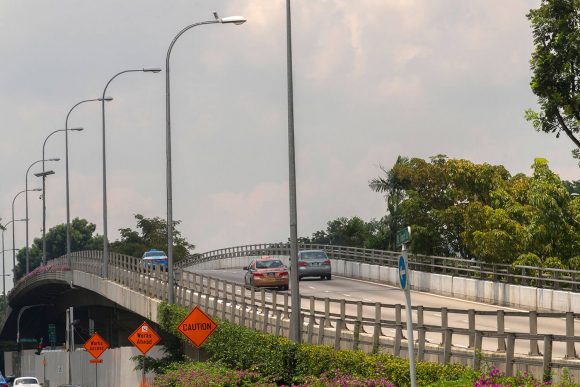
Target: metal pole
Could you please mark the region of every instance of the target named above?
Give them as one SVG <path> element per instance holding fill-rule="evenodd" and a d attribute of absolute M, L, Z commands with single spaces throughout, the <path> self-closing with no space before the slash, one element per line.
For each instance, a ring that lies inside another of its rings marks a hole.
<path fill-rule="evenodd" d="M 16 198 L 21 194 L 25 192 L 27 192 L 27 190 L 23 190 L 16 194 L 14 198 L 13 197 L 12 208 L 12 238 L 13 260 L 13 284 L 15 284 L 16 280 L 15 270 L 16 266 L 16 262 L 15 243 L 15 232 L 14 221 L 15 223 L 14 214 L 14 206 Z M 36 191 L 40 189 L 35 189 L 31 191 Z"/>
<path fill-rule="evenodd" d="M 294 133 L 293 91 L 291 25 L 291 15 L 290 0 L 286 0 L 287 38 L 287 72 L 288 94 L 288 130 L 289 164 L 289 194 L 290 216 L 290 271 L 292 312 L 290 318 L 290 339 L 298 343 L 301 342 L 300 312 L 301 308 L 300 301 L 298 267 L 297 207 L 296 190 L 295 148 Z"/>
<path fill-rule="evenodd" d="M 101 100 L 102 106 L 102 154 L 103 176 L 103 260 L 102 275 L 104 279 L 108 278 L 108 270 L 109 252 L 107 218 L 107 190 L 106 167 L 106 129 L 105 112 L 106 92 L 109 85 L 116 77 L 122 74 L 132 72 L 159 72 L 161 69 L 147 69 L 134 69 L 121 71 L 112 77 L 107 83 L 103 91 Z"/>
<path fill-rule="evenodd" d="M 42 160 L 38 160 L 34 162 L 28 167 L 25 178 L 25 182 L 26 212 L 26 243 L 25 247 L 26 257 L 26 274 L 30 273 L 29 272 L 29 223 L 28 200 L 28 174 L 31 168 L 37 163 L 42 162 L 43 164 L 43 171 L 44 169 L 44 156 Z"/>
<path fill-rule="evenodd" d="M 66 215 L 67 219 L 66 230 L 66 252 L 67 262 L 72 271 L 72 259 L 70 255 L 71 251 L 70 219 L 70 205 L 69 182 L 69 163 L 68 140 L 68 120 L 71 113 L 76 107 L 83 103 L 96 101 L 100 101 L 101 97 L 97 99 L 91 99 L 83 100 L 77 103 L 68 111 L 65 122 L 65 156 L 66 194 Z"/>
<path fill-rule="evenodd" d="M 6 291 L 5 278 L 6 277 L 5 272 L 5 252 L 4 247 L 5 249 L 4 242 L 4 233 L 6 225 L 2 227 L 2 275 L 3 291 L 2 295 L 4 296 L 6 295 Z"/>
<path fill-rule="evenodd" d="M 410 277 L 407 273 L 406 285 L 403 290 L 405 295 L 406 308 L 407 328 L 408 355 L 409 359 L 411 387 L 417 387 L 416 376 L 415 362 L 414 345 L 412 313 L 412 308 L 410 290 Z M 407 255 L 405 253 L 405 244 L 402 245 L 402 250 L 405 257 L 405 265 L 408 274 L 409 272 Z"/>
<path fill-rule="evenodd" d="M 199 25 L 220 23 L 218 19 L 211 21 L 207 21 L 195 23 L 188 26 L 183 29 L 175 36 L 168 49 L 166 57 L 166 146 L 166 180 L 167 202 L 167 245 L 168 267 L 168 304 L 174 304 L 174 270 L 173 265 L 174 261 L 173 256 L 173 225 L 172 202 L 172 180 L 171 147 L 171 130 L 170 107 L 170 55 L 173 47 L 178 38 L 189 29 Z"/>

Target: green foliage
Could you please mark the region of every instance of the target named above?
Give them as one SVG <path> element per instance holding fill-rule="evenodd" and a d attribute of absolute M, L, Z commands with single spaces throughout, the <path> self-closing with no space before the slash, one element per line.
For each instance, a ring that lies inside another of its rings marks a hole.
<path fill-rule="evenodd" d="M 85 219 L 75 218 L 71 221 L 71 251 L 77 251 L 102 249 L 102 237 L 95 234 L 96 226 Z M 47 261 L 61 256 L 66 255 L 66 224 L 60 224 L 49 229 L 46 234 L 46 239 Z M 35 238 L 33 243 L 29 250 L 29 270 L 31 271 L 40 265 L 42 257 L 42 238 Z M 17 254 L 17 264 L 15 270 L 16 279 L 22 278 L 26 271 L 26 248 L 21 248 Z"/>
<path fill-rule="evenodd" d="M 155 379 L 155 384 L 160 386 L 171 387 L 189 387 L 198 386 L 200 387 L 211 386 L 275 386 L 275 384 L 268 381 L 257 372 L 233 370 L 218 364 L 211 363 L 189 362 L 182 362 L 169 365 L 158 374 Z"/>
<path fill-rule="evenodd" d="M 580 76 L 580 44 L 580 0 L 542 0 L 540 8 L 531 10 L 527 16 L 531 23 L 534 43 L 534 50 L 530 61 L 532 73 L 531 88 L 538 97 L 540 112 L 526 111 L 526 119 L 532 122 L 535 129 L 547 133 L 554 133 L 558 138 L 563 131 L 574 144 L 575 155 L 579 156 L 580 144 L 580 84 L 578 80 Z"/>
<path fill-rule="evenodd" d="M 551 171 L 546 160 L 537 158 L 532 165 L 532 177 L 520 173 L 512 177 L 504 167 L 485 164 L 476 164 L 466 160 L 449 159 L 443 155 L 436 155 L 428 161 L 417 158 L 399 158 L 391 170 L 385 171 L 385 176 L 371 181 L 371 188 L 379 192 L 395 195 L 402 200 L 397 206 L 401 224 L 412 226 L 410 249 L 413 253 L 474 258 L 489 262 L 512 263 L 525 254 L 534 254 L 543 262 L 549 257 L 557 257 L 564 265 L 580 251 L 580 197 L 571 196 L 567 187 L 556 174 Z"/>
<path fill-rule="evenodd" d="M 158 217 L 148 218 L 136 213 L 135 218 L 137 221 L 137 231 L 129 228 L 118 229 L 122 238 L 110 244 L 110 250 L 135 257 L 141 257 L 143 253 L 153 248 L 164 251 L 167 249 L 167 221 Z M 189 256 L 191 250 L 196 247 L 186 241 L 176 227 L 182 222 L 178 221 L 174 221 L 173 236 L 173 255 L 176 262 Z"/>
<path fill-rule="evenodd" d="M 336 351 L 330 347 L 305 344 L 297 344 L 285 338 L 256 331 L 224 321 L 216 320 L 219 326 L 203 345 L 203 349 L 210 355 L 210 361 L 218 363 L 233 369 L 254 371 L 269 381 L 281 384 L 312 382 L 317 378 L 339 378 L 343 375 L 349 375 L 356 378 L 381 378 L 398 386 L 409 386 L 409 365 L 407 360 L 384 354 L 367 354 L 360 351 L 344 350 Z M 440 379 L 458 379 L 468 371 L 465 367 L 457 364 L 443 365 L 421 362 L 417 364 L 417 378 L 421 385 L 426 385 Z M 176 329 L 187 313 L 186 309 L 179 306 L 162 303 L 158 309 L 161 329 L 179 335 L 180 340 L 187 341 Z"/>

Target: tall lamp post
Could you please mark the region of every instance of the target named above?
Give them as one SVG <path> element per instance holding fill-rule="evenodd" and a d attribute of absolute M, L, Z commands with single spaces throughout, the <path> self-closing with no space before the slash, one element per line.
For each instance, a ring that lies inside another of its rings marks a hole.
<path fill-rule="evenodd" d="M 68 136 L 68 120 L 71 113 L 76 107 L 84 103 L 89 102 L 93 102 L 105 100 L 106 101 L 110 101 L 113 99 L 110 97 L 106 97 L 104 98 L 100 98 L 83 100 L 77 103 L 68 111 L 65 122 L 65 171 L 66 177 L 66 209 L 67 216 L 66 233 L 66 249 L 67 263 L 72 270 L 72 262 L 70 254 L 71 250 L 70 222 L 70 209 L 69 186 L 69 167 Z"/>
<path fill-rule="evenodd" d="M 35 176 L 42 176 L 42 187 L 43 209 L 43 228 L 42 226 L 43 234 L 43 248 L 42 265 L 46 265 L 46 202 L 46 176 L 52 174 L 45 171 L 45 164 L 43 160 L 42 166 L 43 174 L 35 174 Z M 54 134 L 58 132 L 65 132 L 67 129 L 60 129 L 52 132 L 46 137 L 43 144 L 42 153 L 42 159 L 45 160 L 45 148 L 47 140 Z M 70 131 L 82 131 L 84 128 L 71 128 Z"/>
<path fill-rule="evenodd" d="M 158 73 L 162 70 L 159 68 L 143 68 L 141 69 L 133 69 L 121 71 L 112 77 L 107 83 L 103 91 L 102 98 L 102 153 L 103 175 L 103 263 L 102 274 L 103 278 L 108 278 L 108 264 L 109 252 L 107 228 L 107 200 L 106 177 L 106 135 L 105 126 L 106 128 L 105 119 L 105 97 L 108 86 L 115 78 L 124 73 L 137 72 L 143 72 Z"/>
<path fill-rule="evenodd" d="M 28 174 L 31 168 L 36 164 L 40 162 L 44 163 L 46 161 L 59 161 L 59 158 L 52 158 L 47 160 L 43 159 L 33 162 L 28 168 L 26 172 L 25 186 L 26 208 L 26 247 L 25 245 L 26 251 L 26 274 L 30 273 L 29 272 L 29 223 L 28 202 Z M 44 195 L 44 190 L 43 193 Z"/>
<path fill-rule="evenodd" d="M 13 199 L 12 204 L 12 238 L 13 260 L 13 283 L 17 282 L 16 281 L 15 269 L 16 265 L 15 248 L 15 230 L 14 223 L 15 225 L 14 212 L 14 204 L 17 197 L 21 194 L 30 191 L 41 191 L 41 189 L 40 188 L 30 189 L 23 190 L 17 193 Z"/>
<path fill-rule="evenodd" d="M 291 26 L 291 15 L 290 0 L 286 0 L 287 36 L 287 73 L 288 95 L 288 140 L 289 162 L 289 196 L 290 218 L 290 278 L 291 298 L 292 312 L 290 316 L 290 339 L 296 342 L 301 342 L 301 317 L 300 319 L 301 303 L 299 288 L 298 257 L 297 216 L 296 183 L 295 152 L 294 129 L 293 94 L 292 57 Z"/>
<path fill-rule="evenodd" d="M 168 49 L 166 59 L 166 179 L 167 201 L 167 245 L 168 267 L 168 304 L 174 304 L 174 281 L 173 258 L 173 226 L 172 203 L 172 185 L 171 162 L 171 132 L 170 109 L 170 73 L 169 69 L 170 55 L 173 47 L 178 38 L 184 33 L 192 28 L 200 25 L 221 23 L 222 24 L 233 24 L 240 25 L 247 21 L 243 16 L 235 16 L 220 18 L 214 11 L 215 20 L 204 21 L 192 24 L 181 30 L 173 39 Z"/>
<path fill-rule="evenodd" d="M 10 249 L 6 250 L 4 244 L 5 239 L 4 238 L 4 233 L 6 229 L 7 226 L 16 221 L 25 221 L 25 219 L 18 219 L 16 220 L 12 220 L 1 226 L 2 230 L 2 266 L 3 288 L 3 295 L 7 294 L 6 293 L 5 277 L 7 276 L 5 272 L 5 251 L 10 251 Z M 12 250 L 14 253 L 14 248 Z"/>

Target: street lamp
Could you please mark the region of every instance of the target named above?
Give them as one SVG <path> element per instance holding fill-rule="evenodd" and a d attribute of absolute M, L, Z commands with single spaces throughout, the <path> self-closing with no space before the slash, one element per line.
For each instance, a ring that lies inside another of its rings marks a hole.
<path fill-rule="evenodd" d="M 46 234 L 45 229 L 46 231 L 46 183 L 45 185 L 46 176 L 50 174 L 48 173 L 44 175 L 40 174 L 35 174 L 35 176 L 42 176 L 42 182 L 43 214 L 43 248 L 42 265 L 46 265 L 46 237 L 45 239 Z M 67 129 L 60 129 L 52 132 L 46 137 L 43 144 L 42 155 L 42 159 L 45 160 L 45 148 L 47 140 L 54 134 L 58 132 L 65 132 Z M 70 131 L 82 131 L 84 128 L 71 128 Z M 45 165 L 43 161 L 42 165 L 43 169 L 43 173 L 45 173 Z"/>
<path fill-rule="evenodd" d="M 108 278 L 108 247 L 107 224 L 107 201 L 106 178 L 106 156 L 105 113 L 105 97 L 108 86 L 116 77 L 122 74 L 132 72 L 143 72 L 158 73 L 162 70 L 159 68 L 145 68 L 141 69 L 135 69 L 122 71 L 113 76 L 107 83 L 103 91 L 102 98 L 102 152 L 103 174 L 103 263 L 102 274 L 103 278 Z"/>
<path fill-rule="evenodd" d="M 174 299 L 174 281 L 173 258 L 173 225 L 172 202 L 172 186 L 171 163 L 171 137 L 170 104 L 170 76 L 169 65 L 170 55 L 173 47 L 178 38 L 184 33 L 190 29 L 197 26 L 207 24 L 233 24 L 240 25 L 247 21 L 243 16 L 235 16 L 219 18 L 216 12 L 214 12 L 215 20 L 204 21 L 192 24 L 181 30 L 173 39 L 168 49 L 166 59 L 166 179 L 167 201 L 167 245 L 168 267 L 168 303 L 173 305 Z"/>
<path fill-rule="evenodd" d="M 288 95 L 288 140 L 289 162 L 289 196 L 290 218 L 290 283 L 292 312 L 290 316 L 290 324 L 289 335 L 290 339 L 296 342 L 301 342 L 301 302 L 299 290 L 298 255 L 297 216 L 296 183 L 295 152 L 294 129 L 293 94 L 292 57 L 291 26 L 291 17 L 290 0 L 286 0 L 287 36 L 287 73 Z"/>
<path fill-rule="evenodd" d="M 27 219 L 18 219 L 16 220 L 12 220 L 8 222 L 2 226 L 0 225 L 2 229 L 2 266 L 3 288 L 3 295 L 7 294 L 6 293 L 5 277 L 7 276 L 5 273 L 5 251 L 9 251 L 11 250 L 14 252 L 15 249 L 5 249 L 4 242 L 4 233 L 8 225 L 15 222 L 16 221 L 24 221 Z"/>
<path fill-rule="evenodd" d="M 28 174 L 31 168 L 36 164 L 40 162 L 44 163 L 46 161 L 59 161 L 59 158 L 52 158 L 47 160 L 43 159 L 33 162 L 28 168 L 26 174 L 25 185 L 26 195 L 25 193 L 26 199 L 26 246 L 25 244 L 26 252 L 26 274 L 30 273 L 29 272 L 29 225 L 28 202 Z"/>
<path fill-rule="evenodd" d="M 31 191 L 41 191 L 40 187 L 34 189 L 28 190 L 28 189 L 18 192 L 13 199 L 12 204 L 12 237 L 13 259 L 13 282 L 15 283 L 16 279 L 15 270 L 16 264 L 15 249 L 14 251 L 15 245 L 15 232 L 14 221 L 15 223 L 14 216 L 14 204 L 16 199 L 20 194 Z"/>
<path fill-rule="evenodd" d="M 71 247 L 70 226 L 70 209 L 69 186 L 69 170 L 68 161 L 69 157 L 68 150 L 68 120 L 71 113 L 75 108 L 81 104 L 88 102 L 103 101 L 110 101 L 114 99 L 110 97 L 105 97 L 101 98 L 83 100 L 77 103 L 71 108 L 67 114 L 65 122 L 65 153 L 66 187 L 66 211 L 67 215 L 66 236 L 66 250 L 67 262 L 72 271 L 72 262 L 70 254 Z"/>

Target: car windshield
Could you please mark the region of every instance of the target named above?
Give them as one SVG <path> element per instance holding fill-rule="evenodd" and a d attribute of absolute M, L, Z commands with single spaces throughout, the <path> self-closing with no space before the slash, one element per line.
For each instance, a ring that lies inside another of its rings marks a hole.
<path fill-rule="evenodd" d="M 38 381 L 34 378 L 23 378 L 25 379 L 20 379 L 16 381 L 15 385 L 25 385 L 38 384 Z"/>
<path fill-rule="evenodd" d="M 301 252 L 300 255 L 300 259 L 307 260 L 326 259 L 328 259 L 326 253 L 322 251 L 310 251 L 308 252 Z"/>
<path fill-rule="evenodd" d="M 144 257 L 161 257 L 165 256 L 165 253 L 162 251 L 149 251 L 144 254 Z"/>
<path fill-rule="evenodd" d="M 259 269 L 278 268 L 282 267 L 284 266 L 281 260 L 268 260 L 266 261 L 257 261 L 256 264 L 256 268 Z"/>

